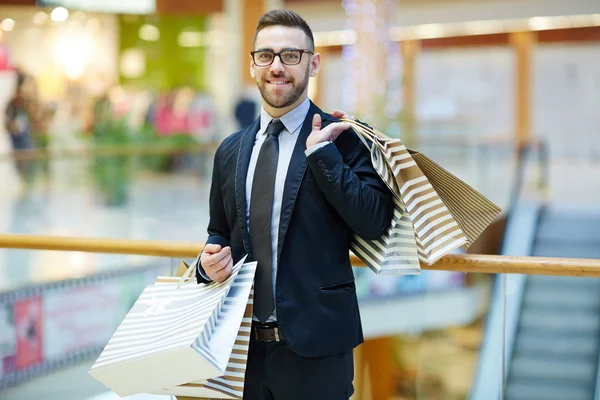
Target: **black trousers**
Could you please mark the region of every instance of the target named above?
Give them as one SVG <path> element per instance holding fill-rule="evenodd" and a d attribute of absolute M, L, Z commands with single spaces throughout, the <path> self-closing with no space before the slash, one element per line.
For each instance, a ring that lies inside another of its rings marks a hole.
<path fill-rule="evenodd" d="M 263 342 L 252 339 L 250 342 L 243 400 L 348 400 L 354 391 L 352 382 L 354 377 L 353 360 L 353 355 L 351 350 L 344 353 L 321 357 L 303 357 L 293 352 L 285 342 Z"/>

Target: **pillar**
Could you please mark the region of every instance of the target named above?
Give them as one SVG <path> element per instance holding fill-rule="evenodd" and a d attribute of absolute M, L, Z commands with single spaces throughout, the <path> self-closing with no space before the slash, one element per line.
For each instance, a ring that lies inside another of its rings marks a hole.
<path fill-rule="evenodd" d="M 403 40 L 400 45 L 402 60 L 402 103 L 403 107 L 402 130 L 402 138 L 406 145 L 413 145 L 417 139 L 416 134 L 415 104 L 416 104 L 416 82 L 415 78 L 416 68 L 416 59 L 420 49 L 420 43 L 416 40 Z"/>
<path fill-rule="evenodd" d="M 345 0 L 343 3 L 347 18 L 346 28 L 356 32 L 354 45 L 345 47 L 342 56 L 348 64 L 352 66 L 348 73 L 347 83 L 344 84 L 344 103 L 343 107 L 360 118 L 375 123 L 381 119 L 386 101 L 386 87 L 388 76 L 388 57 L 390 53 L 390 42 L 387 37 L 390 18 L 394 15 L 393 8 L 394 2 L 387 0 Z"/>
<path fill-rule="evenodd" d="M 517 145 L 532 140 L 531 123 L 531 101 L 532 79 L 532 50 L 535 43 L 535 32 L 527 31 L 529 32 L 515 32 L 511 34 L 511 44 L 515 53 L 515 117 L 514 138 Z"/>

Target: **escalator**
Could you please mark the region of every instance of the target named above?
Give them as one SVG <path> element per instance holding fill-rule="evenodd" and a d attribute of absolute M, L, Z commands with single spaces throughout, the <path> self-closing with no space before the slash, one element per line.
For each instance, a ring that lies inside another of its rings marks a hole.
<path fill-rule="evenodd" d="M 516 316 L 512 353 L 509 358 L 505 394 L 505 400 L 594 400 L 596 391 L 600 343 L 600 279 L 594 278 L 560 277 L 531 275 L 524 278 L 520 309 Z M 561 212 L 546 209 L 540 214 L 531 249 L 531 256 L 581 258 L 600 258 L 600 216 L 574 212 Z"/>

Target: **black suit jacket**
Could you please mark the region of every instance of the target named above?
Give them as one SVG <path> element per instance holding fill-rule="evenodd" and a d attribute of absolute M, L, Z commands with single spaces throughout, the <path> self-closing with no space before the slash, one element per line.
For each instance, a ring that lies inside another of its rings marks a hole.
<path fill-rule="evenodd" d="M 354 231 L 368 239 L 378 239 L 387 228 L 393 212 L 391 194 L 372 166 L 369 152 L 353 131 L 343 132 L 334 143 L 318 150 L 309 156 L 305 156 L 306 140 L 310 133 L 313 114 L 320 113 L 324 127 L 337 119 L 322 111 L 312 103 L 297 139 L 286 178 L 280 218 L 275 303 L 280 331 L 289 347 L 298 354 L 306 356 L 320 356 L 339 353 L 350 349 L 362 343 L 363 337 L 353 274 L 349 257 L 349 246 Z M 260 119 L 250 126 L 226 138 L 215 154 L 210 196 L 210 218 L 207 243 L 231 246 L 234 263 L 247 254 L 252 257 L 251 243 L 246 220 L 246 178 L 251 154 Z M 198 274 L 198 282 L 204 281 Z"/>

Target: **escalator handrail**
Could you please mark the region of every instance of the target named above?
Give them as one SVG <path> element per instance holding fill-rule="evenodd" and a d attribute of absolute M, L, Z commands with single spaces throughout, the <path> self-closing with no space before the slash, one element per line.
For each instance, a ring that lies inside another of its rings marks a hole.
<path fill-rule="evenodd" d="M 496 276 L 492 290 L 489 312 L 486 318 L 484 340 L 481 346 L 479 360 L 472 389 L 469 398 L 473 400 L 502 398 L 505 381 L 510 363 L 516 331 L 516 321 L 506 319 L 507 315 L 514 319 L 518 315 L 522 305 L 524 282 L 524 275 L 511 275 L 511 303 L 507 303 L 506 295 L 507 283 L 506 274 L 500 281 L 500 276 Z M 524 208 L 519 206 L 523 190 L 528 161 L 532 153 L 536 152 L 539 171 L 537 186 L 538 193 L 543 194 L 548 185 L 549 173 L 549 165 L 548 148 L 544 140 L 536 139 L 517 143 L 516 150 L 516 163 L 506 219 L 506 229 L 502 240 L 500 254 L 508 254 L 522 256 L 531 255 L 531 249 L 539 218 L 539 207 L 534 204 Z M 502 328 L 502 341 L 501 366 L 489 361 L 498 359 L 497 350 L 494 346 L 499 338 L 496 331 Z M 527 228 L 523 229 L 517 220 L 526 219 Z M 507 308 L 511 311 L 507 314 Z M 518 235 L 518 239 L 513 239 Z"/>

